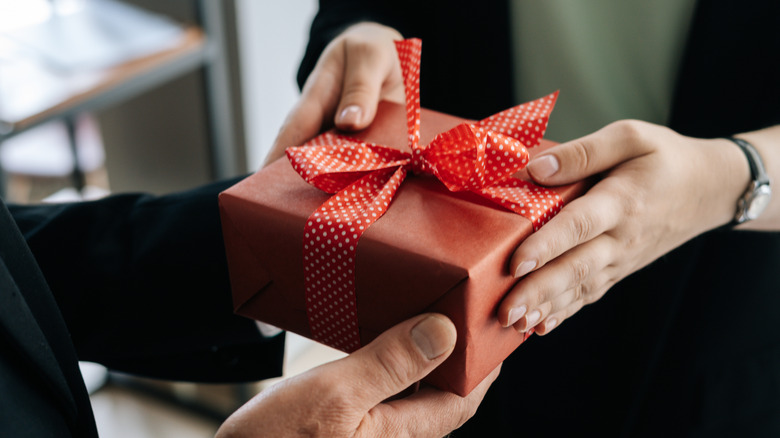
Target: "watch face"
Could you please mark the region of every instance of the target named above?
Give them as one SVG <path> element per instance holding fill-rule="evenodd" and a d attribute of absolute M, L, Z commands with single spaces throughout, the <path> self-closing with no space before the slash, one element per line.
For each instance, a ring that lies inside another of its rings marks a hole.
<path fill-rule="evenodd" d="M 758 218 L 768 205 L 771 198 L 771 188 L 766 185 L 762 185 L 755 190 L 745 213 L 746 219 L 753 220 Z"/>

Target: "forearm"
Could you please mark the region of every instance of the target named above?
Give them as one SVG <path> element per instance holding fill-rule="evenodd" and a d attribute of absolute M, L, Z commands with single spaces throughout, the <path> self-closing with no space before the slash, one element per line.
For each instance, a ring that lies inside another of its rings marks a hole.
<path fill-rule="evenodd" d="M 744 152 L 733 142 L 725 138 L 699 139 L 688 137 L 689 141 L 679 144 L 680 149 L 675 149 L 677 170 L 692 176 L 687 183 L 669 194 L 669 202 L 676 203 L 674 210 L 678 212 L 675 222 L 689 225 L 688 238 L 713 229 L 719 228 L 732 222 L 736 214 L 738 201 L 743 196 L 751 181 L 750 168 Z M 780 125 L 759 130 L 742 133 L 734 133 L 733 137 L 744 139 L 757 148 L 772 182 L 780 181 Z M 739 230 L 756 230 L 767 231 L 780 230 L 780 197 L 776 193 L 768 206 L 757 220 L 749 221 L 735 228 Z M 682 196 L 687 192 L 691 196 Z"/>
<path fill-rule="evenodd" d="M 279 372 L 282 340 L 261 347 L 264 341 L 251 321 L 233 314 L 217 201 L 218 193 L 231 185 L 232 180 L 177 194 L 162 196 L 120 195 L 93 202 L 47 206 L 14 206 L 10 209 L 35 256 L 65 319 L 80 358 L 103 363 L 112 368 L 153 376 L 195 380 L 252 380 Z"/>

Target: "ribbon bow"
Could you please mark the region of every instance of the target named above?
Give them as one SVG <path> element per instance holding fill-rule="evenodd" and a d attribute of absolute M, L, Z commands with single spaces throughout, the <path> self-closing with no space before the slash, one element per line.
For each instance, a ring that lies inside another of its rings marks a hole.
<path fill-rule="evenodd" d="M 529 156 L 527 149 L 539 145 L 558 93 L 506 110 L 474 124 L 464 123 L 439 135 L 427 146 L 419 146 L 420 128 L 419 74 L 421 46 L 419 38 L 396 42 L 405 86 L 408 136 L 411 153 L 361 141 L 330 132 L 322 134 L 302 146 L 287 148 L 286 153 L 294 169 L 309 183 L 333 196 L 320 206 L 308 219 L 305 226 L 303 253 L 307 312 L 313 339 L 346 352 L 352 352 L 360 347 L 355 288 L 355 259 L 357 242 L 365 230 L 385 213 L 398 188 L 409 171 L 418 174 L 433 174 L 451 191 L 471 191 L 529 219 L 536 230 L 561 209 L 562 201 L 556 193 L 511 176 L 528 164 Z"/>

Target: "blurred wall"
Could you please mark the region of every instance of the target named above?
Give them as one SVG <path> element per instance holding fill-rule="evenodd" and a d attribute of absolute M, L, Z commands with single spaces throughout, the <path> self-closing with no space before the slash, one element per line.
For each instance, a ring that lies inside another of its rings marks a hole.
<path fill-rule="evenodd" d="M 248 171 L 256 170 L 262 164 L 285 117 L 299 97 L 295 76 L 308 39 L 308 30 L 317 8 L 317 0 L 258 1 L 254 0 L 236 0 L 239 40 L 246 135 Z"/>
<path fill-rule="evenodd" d="M 244 173 L 246 167 L 242 96 L 239 69 L 235 0 L 165 0 L 123 0 L 155 12 L 164 14 L 184 23 L 195 24 L 206 30 L 214 49 L 213 55 L 207 59 L 208 72 L 201 68 L 97 113 L 106 149 L 106 166 L 112 192 L 143 191 L 153 193 L 166 193 L 188 189 L 219 178 L 224 178 Z M 214 151 L 217 147 L 228 152 L 218 154 Z"/>

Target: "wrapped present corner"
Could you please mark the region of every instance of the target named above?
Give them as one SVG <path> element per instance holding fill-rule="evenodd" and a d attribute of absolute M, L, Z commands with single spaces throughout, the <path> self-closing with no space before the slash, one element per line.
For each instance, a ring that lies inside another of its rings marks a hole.
<path fill-rule="evenodd" d="M 519 168 L 528 161 L 527 144 L 532 155 L 553 144 L 540 139 L 557 93 L 473 124 L 453 116 L 419 108 L 417 82 L 419 61 L 408 63 L 410 50 L 419 52 L 419 40 L 398 43 L 407 88 L 407 106 L 382 101 L 372 126 L 350 137 L 330 131 L 297 148 L 288 149 L 289 160 L 282 158 L 222 193 L 219 199 L 235 309 L 239 313 L 346 351 L 354 351 L 397 323 L 426 311 L 446 314 L 455 324 L 459 335 L 453 354 L 425 379 L 429 384 L 465 396 L 529 336 L 500 326 L 495 313 L 503 297 L 516 281 L 509 271 L 509 258 L 518 245 L 567 201 L 586 191 L 586 183 L 550 188 L 536 187 Z M 469 142 L 476 144 L 468 150 L 458 146 Z"/>

